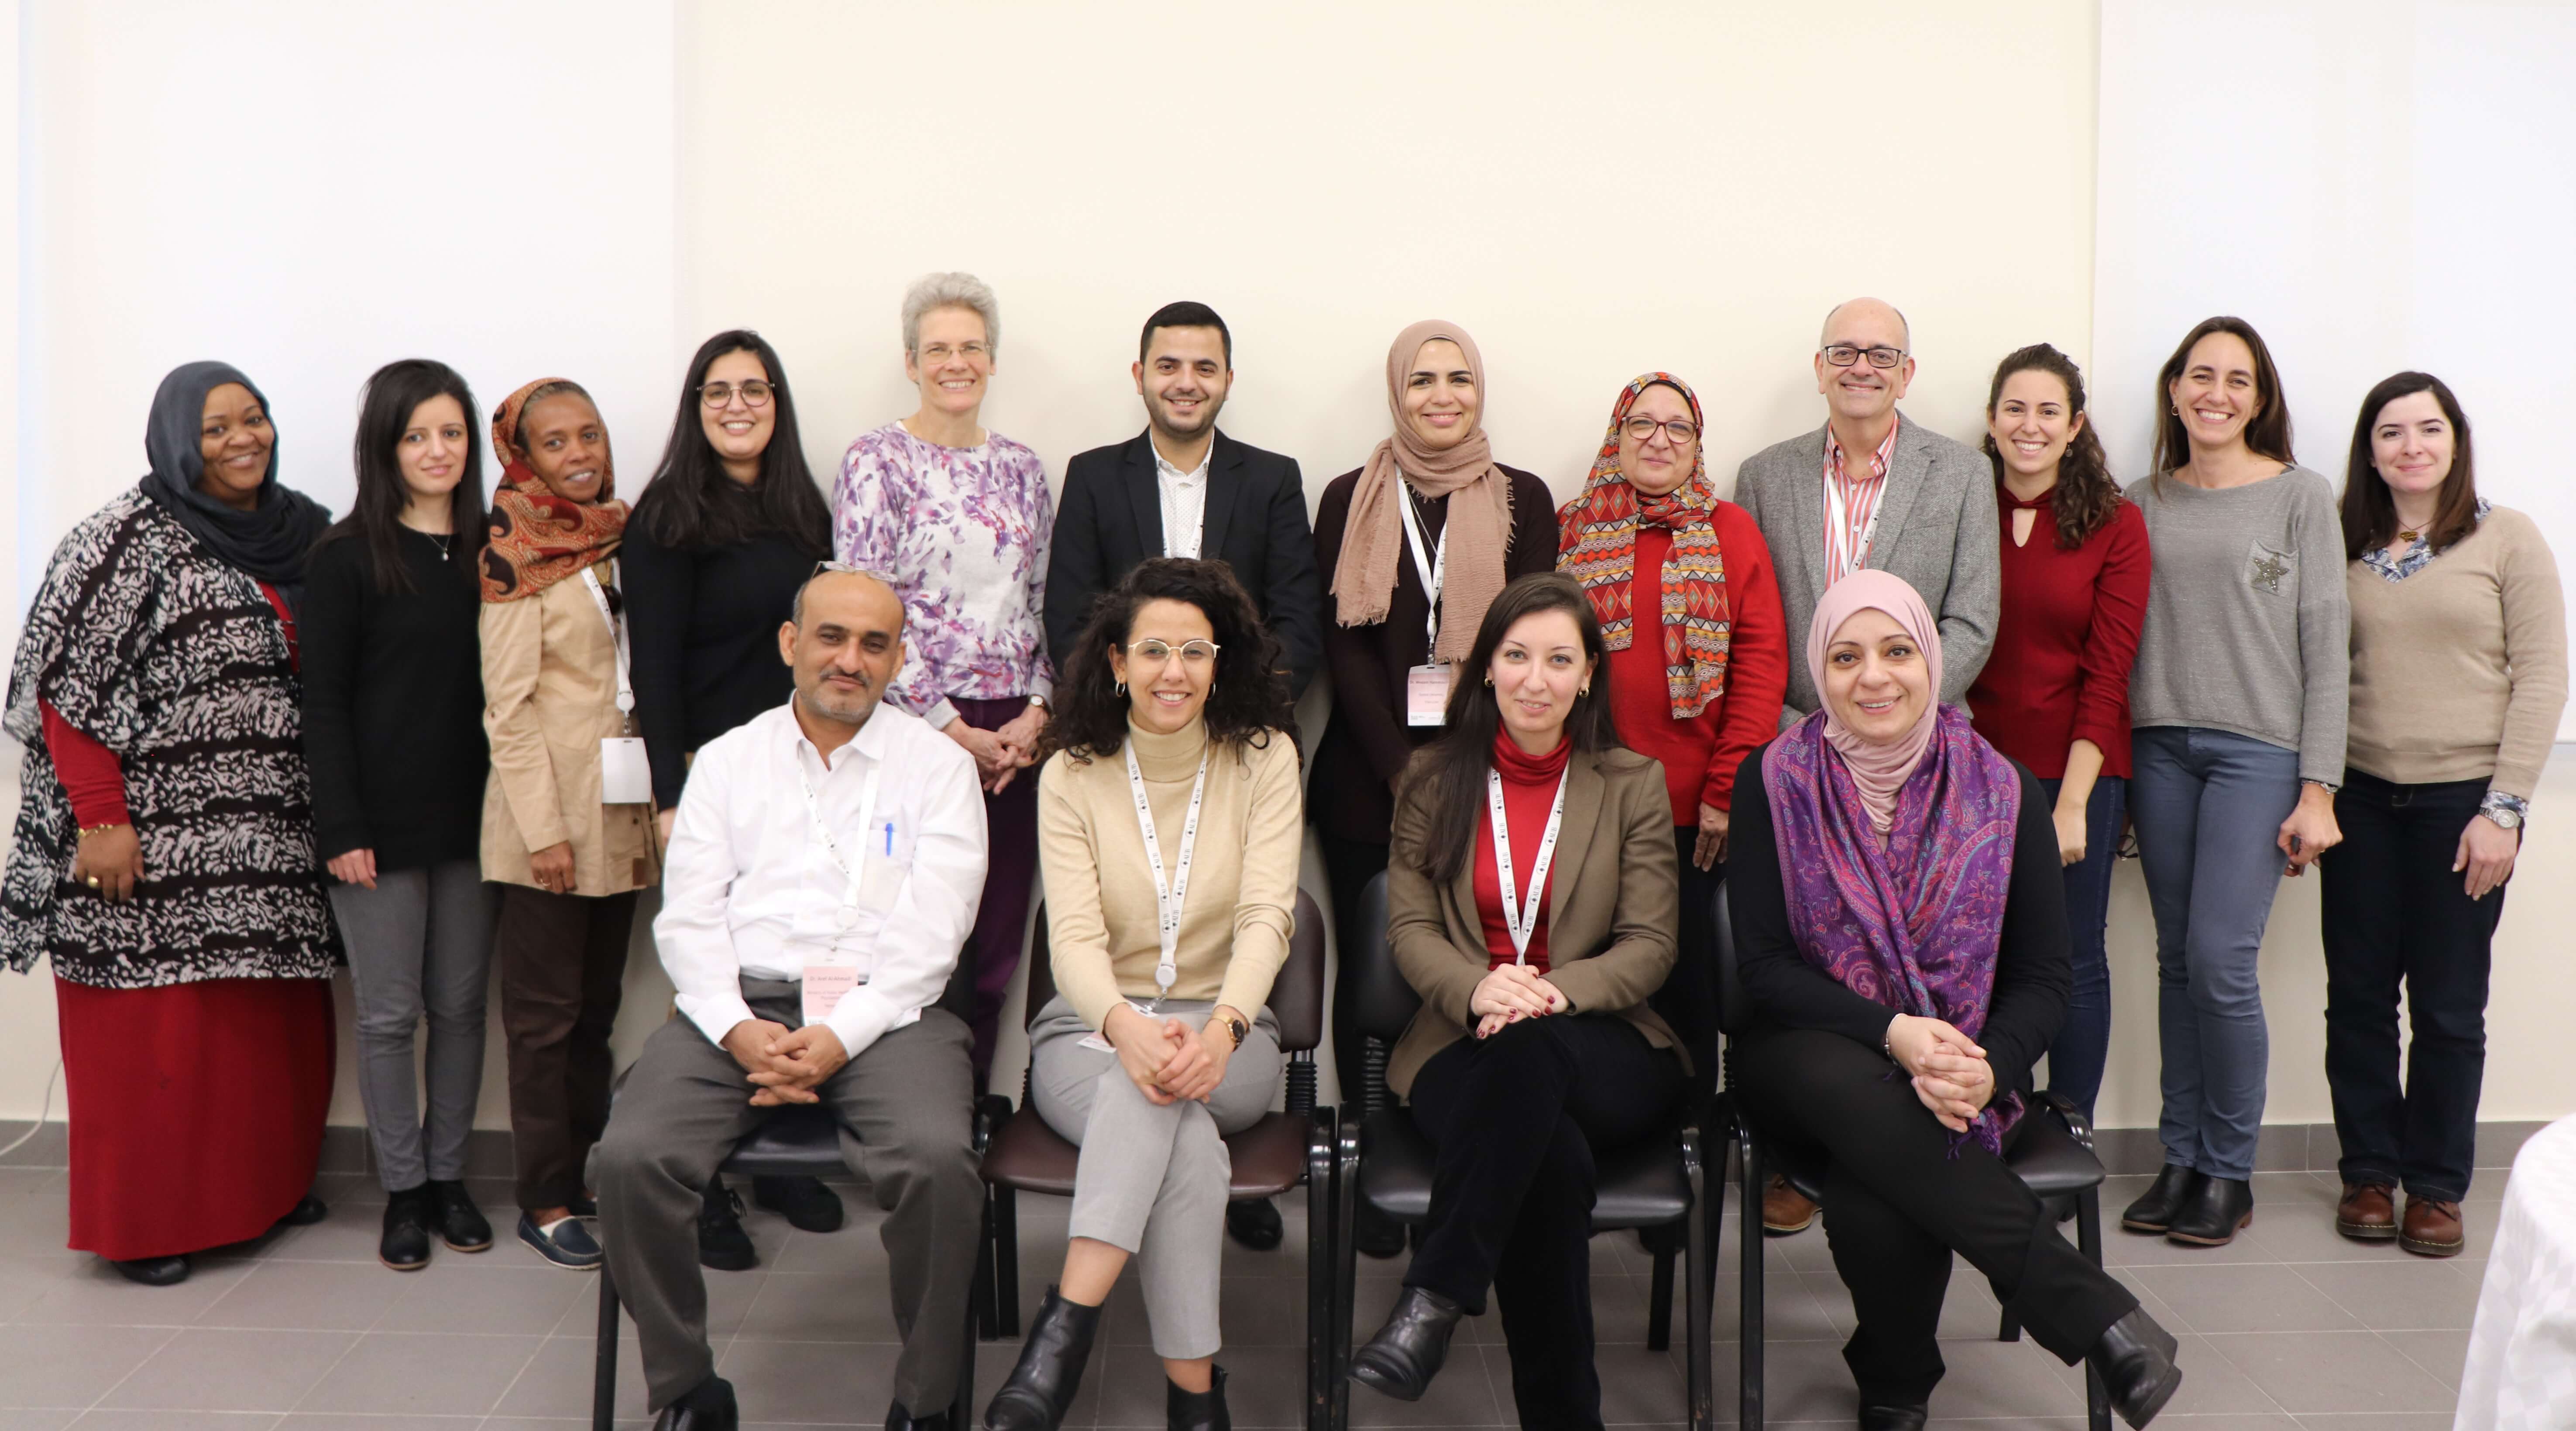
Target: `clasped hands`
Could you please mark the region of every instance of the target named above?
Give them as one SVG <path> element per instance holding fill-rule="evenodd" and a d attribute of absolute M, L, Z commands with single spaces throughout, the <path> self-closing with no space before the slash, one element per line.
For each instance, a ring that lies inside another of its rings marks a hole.
<path fill-rule="evenodd" d="M 1480 1040 L 1523 1018 L 1535 1018 L 1565 1011 L 1569 1004 L 1562 992 L 1542 975 L 1524 965 L 1508 964 L 1494 968 L 1480 980 L 1471 995 L 1470 1011 L 1479 1017 L 1474 1035 Z"/>
<path fill-rule="evenodd" d="M 1954 1132 L 1965 1132 L 1973 1119 L 1988 1105 L 1994 1094 L 1994 1076 L 1982 1047 L 1941 1019 L 1898 1014 L 1891 1020 L 1886 1033 L 1887 1050 L 1909 1077 L 1919 1099 L 1944 1127 Z"/>
<path fill-rule="evenodd" d="M 961 717 L 943 728 L 943 732 L 963 747 L 975 760 L 979 782 L 987 793 L 998 794 L 1012 783 L 1019 771 L 1035 763 L 1038 738 L 1047 721 L 1046 709 L 1031 703 L 1022 713 L 994 731 L 977 730 Z"/>
<path fill-rule="evenodd" d="M 847 1063 L 848 1054 L 838 1035 L 827 1024 L 815 1023 L 792 1030 L 776 1022 L 754 1018 L 741 1021 L 726 1033 L 721 1045 L 734 1057 L 756 1087 L 748 1103 L 754 1108 L 819 1103 L 817 1087 Z"/>
<path fill-rule="evenodd" d="M 1180 1100 L 1205 1102 L 1221 1083 L 1234 1048 L 1231 1032 L 1214 1033 L 1221 1019 L 1242 1017 L 1224 1006 L 1212 1009 L 1205 1023 L 1195 1029 L 1179 1018 L 1149 1016 L 1123 1001 L 1114 1005 L 1102 1024 L 1102 1035 L 1112 1046 L 1124 1072 L 1150 1102 L 1163 1107 Z"/>

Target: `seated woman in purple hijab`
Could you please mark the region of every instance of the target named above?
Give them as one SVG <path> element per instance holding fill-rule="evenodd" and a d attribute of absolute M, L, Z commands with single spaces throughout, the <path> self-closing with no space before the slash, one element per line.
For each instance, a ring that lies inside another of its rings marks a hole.
<path fill-rule="evenodd" d="M 2115 1407 L 2132 1427 L 2144 1427 L 2180 1384 L 2174 1343 L 2125 1288 L 2055 1233 L 2054 1220 L 2001 1159 L 2020 1131 L 2034 1065 L 2062 1024 L 2071 982 L 2058 848 L 2047 802 L 2030 774 L 1975 734 L 1965 711 L 1937 702 L 1942 670 L 1938 626 L 1920 596 L 1898 577 L 1866 569 L 1829 588 L 1806 635 L 1806 659 L 1823 707 L 1747 758 L 1738 774 L 1730 840 L 1731 921 L 1754 1025 L 1734 1049 L 1747 1114 L 1767 1136 L 1828 1164 L 1822 1204 L 1835 1266 L 1852 1294 L 1858 1326 L 1843 1352 L 1859 1386 L 1863 1431 L 1921 1428 L 1943 1365 L 1934 1336 L 1954 1252 L 1987 1277 L 1997 1299 L 2052 1354 L 2100 1370 Z"/>

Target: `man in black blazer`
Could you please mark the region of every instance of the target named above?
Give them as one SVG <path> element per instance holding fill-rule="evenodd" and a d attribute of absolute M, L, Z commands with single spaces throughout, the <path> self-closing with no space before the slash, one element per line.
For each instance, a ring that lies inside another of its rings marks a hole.
<path fill-rule="evenodd" d="M 1069 462 L 1053 534 L 1044 610 L 1048 647 L 1058 670 L 1063 670 L 1095 599 L 1148 557 L 1179 556 L 1225 560 L 1247 590 L 1284 650 L 1292 696 L 1301 694 L 1321 663 L 1322 590 L 1297 461 L 1246 445 L 1217 431 L 1216 421 L 1232 383 L 1230 333 L 1219 315 L 1202 303 L 1176 301 L 1147 319 L 1132 372 L 1149 420 L 1147 431 L 1127 441 L 1078 454 Z"/>

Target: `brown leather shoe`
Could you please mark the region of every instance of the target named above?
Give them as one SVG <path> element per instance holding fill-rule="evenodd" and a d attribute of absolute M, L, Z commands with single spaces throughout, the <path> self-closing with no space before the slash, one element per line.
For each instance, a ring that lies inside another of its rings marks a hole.
<path fill-rule="evenodd" d="M 2400 1244 L 2408 1252 L 2430 1257 L 2450 1257 L 2460 1253 L 2466 1242 L 2460 1204 L 2410 1196 L 2406 1205 Z"/>
<path fill-rule="evenodd" d="M 1804 1231 L 1811 1225 L 1818 1211 L 1818 1205 L 1789 1187 L 1783 1178 L 1772 1176 L 1762 1196 L 1762 1220 L 1765 1233 L 1774 1236 L 1789 1235 Z"/>
<path fill-rule="evenodd" d="M 2390 1240 L 2399 1235 L 2393 1188 L 2385 1185 L 2345 1183 L 2336 1211 L 2335 1222 L 2337 1232 L 2350 1239 L 2364 1241 Z"/>

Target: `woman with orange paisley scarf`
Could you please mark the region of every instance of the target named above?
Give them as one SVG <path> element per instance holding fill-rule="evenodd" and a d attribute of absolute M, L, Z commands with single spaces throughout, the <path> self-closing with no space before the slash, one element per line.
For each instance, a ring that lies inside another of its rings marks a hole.
<path fill-rule="evenodd" d="M 518 389 L 493 415 L 493 450 L 507 462 L 482 560 L 482 669 L 491 757 L 481 847 L 484 878 L 504 886 L 493 947 L 500 971 L 522 1241 L 555 1266 L 598 1267 L 602 1253 L 579 1219 L 593 1209 L 581 1183 L 587 1156 L 607 1123 L 612 1070 L 608 1040 L 617 1012 L 637 892 L 659 878 L 653 810 L 628 676 L 616 554 L 629 508 L 615 497 L 610 442 L 589 394 L 567 379 L 545 379 Z"/>
<path fill-rule="evenodd" d="M 1781 600 L 1766 545 L 1751 516 L 1716 495 L 1705 465 L 1706 430 L 1697 396 L 1685 382 L 1669 373 L 1651 371 L 1622 388 L 1582 494 L 1559 510 L 1560 568 L 1584 588 L 1604 629 L 1611 708 L 1623 742 L 1662 763 L 1672 805 L 1681 877 L 1680 959 L 1653 1004 L 1684 1041 L 1698 1069 L 1714 1070 L 1713 899 L 1722 877 L 1734 777 L 1745 756 L 1776 733 L 1787 680 L 1788 650 Z"/>

